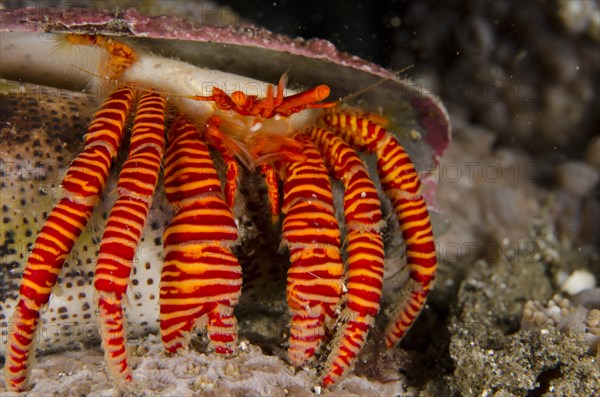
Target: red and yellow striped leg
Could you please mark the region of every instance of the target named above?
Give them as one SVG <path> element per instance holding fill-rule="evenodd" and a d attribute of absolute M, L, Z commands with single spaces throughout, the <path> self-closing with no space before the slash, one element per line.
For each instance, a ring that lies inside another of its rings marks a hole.
<path fill-rule="evenodd" d="M 393 321 L 386 331 L 386 343 L 389 348 L 395 346 L 408 330 L 423 307 L 435 276 L 437 264 L 436 253 L 431 224 L 425 201 L 420 193 L 420 181 L 413 164 L 408 155 L 394 137 L 384 128 L 371 120 L 353 114 L 333 111 L 327 113 L 324 119 L 325 123 L 337 129 L 347 142 L 361 150 L 372 152 L 377 155 L 377 167 L 382 186 L 391 201 L 397 215 L 406 247 L 407 262 L 412 282 L 409 295 L 400 302 Z"/>
<path fill-rule="evenodd" d="M 284 170 L 284 198 L 282 211 L 285 215 L 283 223 L 283 242 L 290 250 L 290 267 L 288 271 L 287 300 L 292 312 L 291 333 L 288 354 L 291 365 L 301 366 L 307 363 L 319 349 L 324 335 L 324 327 L 326 320 L 333 321 L 341 292 L 341 279 L 343 267 L 340 255 L 340 233 L 334 213 L 332 192 L 327 171 L 319 153 L 307 137 L 301 135 L 298 139 L 304 144 L 305 161 L 289 163 Z"/>
<path fill-rule="evenodd" d="M 217 150 L 221 155 L 226 167 L 225 197 L 227 205 L 231 208 L 233 208 L 235 196 L 238 187 L 239 169 L 239 165 L 230 149 L 229 149 L 225 143 L 225 136 L 219 128 L 222 120 L 217 116 L 211 116 L 206 123 L 206 129 L 203 134 L 206 141 L 209 145 Z"/>
<path fill-rule="evenodd" d="M 167 198 L 178 210 L 164 233 L 165 259 L 163 265 L 160 289 L 160 325 L 163 344 L 168 352 L 174 352 L 187 345 L 191 333 L 195 325 L 206 325 L 212 348 L 219 353 L 230 354 L 236 351 L 237 323 L 232 311 L 238 302 L 241 291 L 241 267 L 230 249 L 237 239 L 237 229 L 230 209 L 222 198 L 220 182 L 206 146 L 200 139 L 200 133 L 187 119 L 180 117 L 173 125 L 169 133 L 169 143 L 165 159 L 165 183 Z"/>
<path fill-rule="evenodd" d="M 113 93 L 96 114 L 85 137 L 85 148 L 72 162 L 62 183 L 65 195 L 50 213 L 37 237 L 23 273 L 18 301 L 11 322 L 14 328 L 8 338 L 5 371 L 7 388 L 17 391 L 25 391 L 28 372 L 28 363 L 35 331 L 39 321 L 41 308 L 48 302 L 52 290 L 66 258 L 80 234 L 86 225 L 105 185 L 112 160 L 118 149 L 123 133 L 123 129 L 131 104 L 133 94 L 130 88 L 122 88 Z"/>
<path fill-rule="evenodd" d="M 345 190 L 344 199 L 345 222 L 348 228 L 347 292 L 345 296 L 345 307 L 340 318 L 345 322 L 338 331 L 325 367 L 321 383 L 325 387 L 335 384 L 350 367 L 363 346 L 369 331 L 379 310 L 383 278 L 384 258 L 383 239 L 379 231 L 382 226 L 381 204 L 375 187 L 369 177 L 367 170 L 355 151 L 340 138 L 325 129 L 315 128 L 308 131 L 317 148 L 324 156 L 327 164 L 337 178 L 343 181 Z"/>
<path fill-rule="evenodd" d="M 272 224 L 277 225 L 279 221 L 280 213 L 280 202 L 279 204 L 280 197 L 278 181 L 277 175 L 275 170 L 273 166 L 269 164 L 264 163 L 259 165 L 259 170 L 265 178 L 265 182 L 267 187 L 267 192 Z"/>
<path fill-rule="evenodd" d="M 274 164 L 288 164 L 296 162 L 302 162 L 307 158 L 301 153 L 303 148 L 301 143 L 290 137 L 276 135 L 260 134 L 255 136 L 253 140 L 251 153 L 254 161 L 258 166 L 260 173 L 264 176 L 267 189 L 267 194 L 272 224 L 278 226 L 281 211 L 280 204 L 280 198 L 278 170 L 274 166 Z"/>
<path fill-rule="evenodd" d="M 119 196 L 109 216 L 100 247 L 95 275 L 94 284 L 99 296 L 99 318 L 105 355 L 110 371 L 116 379 L 131 380 L 131 371 L 127 363 L 127 356 L 125 346 L 125 333 L 122 301 L 127 289 L 136 248 L 139 242 L 153 196 L 164 151 L 164 121 L 165 99 L 155 93 L 147 93 L 140 100 L 134 122 L 128 157 L 123 166 L 117 188 Z"/>

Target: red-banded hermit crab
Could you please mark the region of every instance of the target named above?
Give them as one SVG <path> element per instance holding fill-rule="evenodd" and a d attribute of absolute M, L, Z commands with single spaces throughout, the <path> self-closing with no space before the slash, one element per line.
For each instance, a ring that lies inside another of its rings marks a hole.
<path fill-rule="evenodd" d="M 236 307 L 242 290 L 242 274 L 266 258 L 259 248 L 248 252 L 242 240 L 278 239 L 289 254 L 286 297 L 291 313 L 288 359 L 297 368 L 318 357 L 323 341 L 330 344 L 319 382 L 325 387 L 334 386 L 354 362 L 380 309 L 385 253 L 383 230 L 387 211 L 397 223 L 405 245 L 407 281 L 385 337 L 389 348 L 401 339 L 423 307 L 435 275 L 436 253 L 427 205 L 433 199 L 432 180 L 421 182 L 415 164 L 423 174 L 432 173 L 450 138 L 446 112 L 435 98 L 384 70 L 338 52 L 326 41 L 299 42 L 252 28 L 208 27 L 174 18 L 148 18 L 129 10 L 117 18 L 102 11 L 91 15 L 74 10 L 41 18 L 35 10 L 3 13 L 1 77 L 8 79 L 41 83 L 74 89 L 86 86 L 101 91 L 104 102 L 91 123 L 82 149 L 71 161 L 61 182 L 62 190 L 42 223 L 29 252 L 20 283 L 7 283 L 0 312 L 7 329 L 5 376 L 7 387 L 24 391 L 42 307 L 56 299 L 56 282 L 70 289 L 62 268 L 102 197 L 114 157 L 125 156 L 101 237 L 97 257 L 87 261 L 94 273 L 77 287 L 93 289 L 107 365 L 116 379 L 130 381 L 132 376 L 126 353 L 126 323 L 139 321 L 136 310 L 145 310 L 143 319 L 155 315 L 165 349 L 172 354 L 187 346 L 195 327 L 206 327 L 210 347 L 219 354 L 235 354 L 237 343 Z M 158 308 L 122 309 L 132 274 L 155 273 L 155 294 L 144 292 Z M 160 259 L 153 255 L 142 268 L 144 226 L 163 232 Z M 243 222 L 253 216 L 263 219 L 253 236 Z M 154 210 L 163 212 L 164 223 L 145 220 Z M 336 100 L 380 82 L 352 100 Z M 285 255 L 270 260 L 285 269 Z M 287 77 L 297 86 L 306 88 L 293 91 L 288 88 Z M 274 238 L 269 231 L 282 229 Z"/>

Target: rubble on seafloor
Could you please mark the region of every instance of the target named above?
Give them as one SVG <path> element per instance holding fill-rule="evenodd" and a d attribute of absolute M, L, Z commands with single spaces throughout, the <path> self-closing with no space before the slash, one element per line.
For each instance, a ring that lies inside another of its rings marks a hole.
<path fill-rule="evenodd" d="M 315 396 L 315 370 L 306 368 L 297 370 L 290 366 L 280 357 L 264 354 L 259 347 L 244 341 L 240 343 L 242 350 L 235 358 L 226 359 L 210 354 L 205 354 L 192 350 L 168 359 L 164 355 L 160 338 L 150 335 L 142 340 L 133 340 L 131 347 L 134 383 L 127 387 L 116 387 L 106 373 L 103 352 L 98 348 L 71 351 L 40 357 L 30 375 L 36 384 L 27 396 L 77 396 L 100 397 L 129 396 L 207 396 Z M 402 375 L 396 370 L 394 381 L 385 383 L 369 380 L 353 375 L 346 378 L 334 392 L 323 391 L 318 394 L 326 396 L 415 396 L 416 389 L 407 385 Z M 5 392 L 2 396 L 11 397 L 21 394 Z"/>
<path fill-rule="evenodd" d="M 600 342 L 600 302 L 598 298 L 600 295 L 600 289 L 596 287 L 591 289 L 584 290 L 570 299 L 555 294 L 545 305 L 537 301 L 528 301 L 525 305 L 523 313 L 522 325 L 522 329 L 526 330 L 537 329 L 541 332 L 548 332 L 549 329 L 553 328 L 563 333 L 569 333 L 581 334 L 588 345 L 590 350 L 593 354 L 599 352 Z"/>

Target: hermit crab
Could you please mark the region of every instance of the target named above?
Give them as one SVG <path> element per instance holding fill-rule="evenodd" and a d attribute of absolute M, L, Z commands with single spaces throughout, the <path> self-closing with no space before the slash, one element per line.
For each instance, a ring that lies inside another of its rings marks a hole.
<path fill-rule="evenodd" d="M 133 272 L 139 276 L 146 221 L 157 201 L 167 203 L 165 226 L 149 222 L 162 233 L 161 254 L 146 263 L 145 270 L 161 275 L 157 293 L 159 330 L 165 350 L 171 354 L 188 347 L 193 330 L 205 327 L 211 351 L 224 355 L 236 354 L 238 326 L 234 310 L 246 285 L 242 286 L 243 265 L 259 254 L 238 248 L 244 229 L 237 214 L 252 210 L 241 188 L 251 179 L 263 187 L 259 198 L 269 218 L 261 224 L 276 231 L 287 260 L 278 265 L 287 269 L 287 302 L 291 315 L 288 358 L 291 365 L 301 368 L 323 354 L 322 343 L 330 344 L 318 383 L 332 388 L 351 367 L 379 313 L 384 275 L 386 214 L 399 228 L 405 249 L 407 280 L 385 335 L 387 347 L 397 345 L 421 311 L 434 281 L 437 259 L 428 206 L 432 208 L 435 167 L 449 140 L 449 124 L 444 108 L 432 95 L 378 67 L 338 52 L 328 42 L 293 40 L 251 27 L 210 27 L 172 17 L 148 18 L 131 9 L 117 16 L 108 13 L 71 10 L 41 16 L 38 9 L 2 13 L 2 78 L 72 88 L 91 87 L 103 101 L 88 127 L 83 146 L 65 170 L 58 199 L 47 213 L 27 256 L 18 287 L 8 281 L 0 312 L 8 330 L 4 347 L 6 387 L 24 391 L 42 309 L 53 299 L 71 252 L 103 197 L 112 169 L 119 169 L 113 200 L 93 264 L 93 277 L 78 287 L 92 289 L 107 364 L 116 382 L 133 380 L 126 348 L 126 322 L 137 320 L 125 303 Z M 122 165 L 111 165 L 120 152 L 125 158 Z"/>

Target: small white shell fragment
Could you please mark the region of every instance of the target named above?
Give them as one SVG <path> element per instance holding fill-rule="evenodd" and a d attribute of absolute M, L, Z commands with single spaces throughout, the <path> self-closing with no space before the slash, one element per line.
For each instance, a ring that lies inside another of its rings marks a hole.
<path fill-rule="evenodd" d="M 596 286 L 596 280 L 593 274 L 587 271 L 583 270 L 576 270 L 571 274 L 561 286 L 561 290 L 570 294 L 571 295 L 575 295 L 583 290 L 590 289 Z"/>
<path fill-rule="evenodd" d="M 417 141 L 422 139 L 422 135 L 416 130 L 414 130 L 414 129 L 410 131 L 409 134 L 412 141 Z"/>

